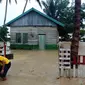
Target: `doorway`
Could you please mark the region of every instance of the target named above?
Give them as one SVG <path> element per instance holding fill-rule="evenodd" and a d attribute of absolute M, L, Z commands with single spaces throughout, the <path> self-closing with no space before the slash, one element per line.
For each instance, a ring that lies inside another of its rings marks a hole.
<path fill-rule="evenodd" d="M 44 50 L 45 48 L 45 39 L 46 41 L 45 36 L 47 35 L 43 34 L 39 34 L 39 48 L 40 50 Z"/>

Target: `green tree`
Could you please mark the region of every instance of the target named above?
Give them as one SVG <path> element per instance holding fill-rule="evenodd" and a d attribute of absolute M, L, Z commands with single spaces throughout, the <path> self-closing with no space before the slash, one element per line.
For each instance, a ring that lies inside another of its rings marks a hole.
<path fill-rule="evenodd" d="M 70 7 L 69 4 L 69 0 L 45 0 L 47 1 L 42 1 L 42 3 L 44 7 L 44 9 L 43 9 L 46 14 L 55 19 L 63 23 L 64 25 L 65 23 L 65 28 L 67 33 L 72 33 L 74 29 L 74 24 L 75 10 L 75 5 L 72 1 L 72 5 Z M 82 4 L 81 13 L 81 17 L 82 15 L 81 20 L 81 26 L 84 27 L 83 23 L 82 22 L 84 18 L 85 20 L 85 11 L 84 13 L 85 8 L 85 4 Z"/>
<path fill-rule="evenodd" d="M 80 40 L 85 42 L 85 30 L 83 29 L 81 30 L 80 31 Z"/>
<path fill-rule="evenodd" d="M 81 37 L 80 38 L 84 36 L 85 36 L 85 30 L 81 29 L 80 31 L 80 35 Z"/>
<path fill-rule="evenodd" d="M 5 25 L 7 16 L 7 14 L 8 2 L 11 3 L 11 0 L 6 0 L 5 9 L 5 13 L 4 18 L 3 27 L 0 27 L 0 40 L 3 41 L 1 40 L 7 41 L 8 40 L 7 36 L 8 30 Z M 0 4 L 2 1 L 4 0 L 0 0 Z M 17 0 L 14 1 L 17 3 Z"/>
<path fill-rule="evenodd" d="M 3 27 L 0 27 L 0 37 L 4 40 L 6 40 L 6 36 L 8 32 L 6 26 L 5 26 L 7 15 L 8 3 L 11 3 L 11 0 L 6 0 L 5 9 L 5 14 L 4 18 Z M 26 0 L 25 6 L 23 10 L 23 14 L 25 10 L 28 2 L 28 0 Z M 40 1 L 41 0 L 36 0 L 39 4 L 41 7 Z M 17 0 L 15 0 L 16 5 L 17 4 Z M 2 1 L 4 0 L 0 0 L 0 4 Z M 29 1 L 30 1 L 31 0 L 29 0 Z M 3 36 L 2 37 L 2 35 L 3 35 Z"/>
<path fill-rule="evenodd" d="M 60 18 L 61 13 L 65 10 L 66 10 L 67 5 L 68 7 L 69 1 L 67 0 L 46 0 L 46 2 L 44 1 L 42 1 L 42 3 L 44 7 L 44 9 L 43 9 L 46 14 L 55 19 L 59 20 Z"/>
<path fill-rule="evenodd" d="M 5 40 L 3 41 L 8 41 L 9 39 L 7 37 L 7 33 L 9 33 L 7 28 L 5 27 L 0 27 L 0 41 Z"/>
<path fill-rule="evenodd" d="M 84 13 L 85 8 L 85 4 L 84 3 L 81 7 L 81 0 L 75 0 L 74 5 L 71 5 L 71 7 L 68 6 L 69 2 L 68 4 L 68 0 L 50 0 L 52 1 L 47 0 L 47 2 L 42 1 L 44 2 L 42 2 L 44 6 L 45 7 L 44 12 L 50 16 L 64 23 L 66 25 L 65 29 L 66 27 L 69 31 L 70 26 L 72 30 L 73 27 L 73 34 L 71 48 L 71 56 L 72 62 L 74 57 L 76 58 L 77 61 L 78 55 L 79 41 L 80 29 L 80 25 L 81 27 L 83 23 L 82 22 L 84 18 L 85 20 L 85 11 Z M 76 69 L 78 65 L 77 64 L 76 62 Z M 73 68 L 73 65 L 72 66 Z"/>
<path fill-rule="evenodd" d="M 69 6 L 69 0 L 46 0 L 46 2 L 45 1 L 42 1 L 42 4 L 43 4 L 44 8 L 43 10 L 44 10 L 45 13 L 51 17 L 65 24 L 65 27 L 67 29 L 69 28 L 70 29 L 73 26 L 73 18 L 74 16 L 72 16 L 73 15 L 74 11 L 72 7 L 68 7 Z M 69 30 L 66 30 L 67 32 L 72 32 L 72 30 L 69 31 Z M 69 22 L 71 22 L 70 24 Z M 69 27 L 70 27 L 70 28 Z"/>
<path fill-rule="evenodd" d="M 82 23 L 84 20 L 85 22 L 85 3 L 81 4 L 81 25 L 83 29 L 84 27 L 85 29 L 85 24 Z"/>

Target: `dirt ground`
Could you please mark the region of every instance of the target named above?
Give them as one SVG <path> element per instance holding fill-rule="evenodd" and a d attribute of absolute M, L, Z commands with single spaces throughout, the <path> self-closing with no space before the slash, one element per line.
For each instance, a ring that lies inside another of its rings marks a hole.
<path fill-rule="evenodd" d="M 0 79 L 0 85 L 85 85 L 85 78 L 61 78 L 57 79 L 58 77 L 58 57 L 56 49 L 54 52 L 54 50 L 52 51 L 53 50 L 45 51 L 40 51 L 30 50 L 32 51 L 24 50 L 13 50 L 14 58 L 14 59 L 10 61 L 12 61 L 12 65 L 9 71 L 7 76 L 8 80 L 6 81 L 1 81 Z"/>

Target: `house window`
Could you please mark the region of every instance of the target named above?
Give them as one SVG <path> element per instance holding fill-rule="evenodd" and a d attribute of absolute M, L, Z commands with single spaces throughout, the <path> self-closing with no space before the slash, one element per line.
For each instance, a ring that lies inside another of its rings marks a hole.
<path fill-rule="evenodd" d="M 21 33 L 16 33 L 16 43 L 21 43 Z"/>
<path fill-rule="evenodd" d="M 23 33 L 23 43 L 28 43 L 28 33 Z"/>

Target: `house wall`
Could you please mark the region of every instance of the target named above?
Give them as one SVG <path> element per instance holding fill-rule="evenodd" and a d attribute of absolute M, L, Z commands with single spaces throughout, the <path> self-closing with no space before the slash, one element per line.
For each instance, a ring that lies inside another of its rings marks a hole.
<path fill-rule="evenodd" d="M 11 35 L 11 43 L 13 44 L 17 44 L 16 41 L 16 33 L 21 33 L 21 37 L 23 37 L 23 32 L 24 33 L 28 33 L 28 41 L 27 39 L 28 42 L 24 44 L 27 44 L 32 45 L 30 44 L 34 45 L 38 45 L 39 44 L 38 40 L 39 42 L 39 36 L 37 35 L 41 34 L 45 34 L 46 39 L 45 37 L 46 40 L 45 41 L 46 44 L 56 44 L 58 42 L 59 38 L 58 32 L 56 27 L 11 27 L 10 31 Z M 32 33 L 34 37 L 33 39 L 29 37 Z M 23 44 L 23 38 L 21 39 L 21 43 L 17 43 L 19 44 Z"/>

